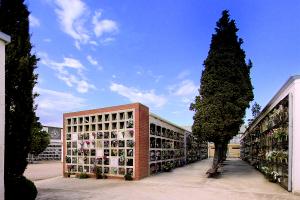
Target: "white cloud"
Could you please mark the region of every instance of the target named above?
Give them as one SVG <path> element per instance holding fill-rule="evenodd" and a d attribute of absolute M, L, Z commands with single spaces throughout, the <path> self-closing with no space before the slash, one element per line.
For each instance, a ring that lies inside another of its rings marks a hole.
<path fill-rule="evenodd" d="M 102 45 L 107 45 L 115 41 L 115 38 L 111 37 L 106 37 L 108 38 L 105 38 L 100 41 Z"/>
<path fill-rule="evenodd" d="M 98 43 L 95 41 L 90 41 L 89 43 L 95 46 L 98 46 Z"/>
<path fill-rule="evenodd" d="M 39 93 L 39 95 L 36 99 L 35 101 L 38 105 L 37 110 L 37 114 L 41 121 L 43 125 L 62 126 L 63 121 L 62 116 L 63 112 L 68 112 L 75 111 L 81 109 L 86 106 L 86 100 L 80 97 L 75 96 L 71 93 L 52 90 L 35 87 L 34 90 L 35 92 Z"/>
<path fill-rule="evenodd" d="M 198 96 L 198 88 L 200 88 L 196 85 L 194 83 L 192 80 L 187 79 L 182 81 L 178 84 L 172 85 L 168 88 L 171 95 L 177 96 L 180 97 L 181 101 L 182 102 L 183 102 L 185 106 L 190 104 L 194 99 L 197 94 Z"/>
<path fill-rule="evenodd" d="M 62 62 L 52 62 L 53 65 L 63 69 L 65 67 L 67 67 L 77 69 L 82 69 L 84 68 L 80 61 L 73 58 L 64 57 L 64 61 Z"/>
<path fill-rule="evenodd" d="M 45 53 L 39 53 L 39 57 L 41 58 L 41 64 L 43 64 L 51 68 L 57 73 L 56 75 L 60 80 L 64 81 L 67 86 L 72 87 L 76 87 L 76 90 L 80 93 L 85 93 L 89 91 L 91 89 L 96 89 L 96 87 L 92 84 L 87 81 L 82 71 L 86 69 L 85 68 L 79 60 L 72 58 L 64 57 L 64 61 L 63 62 L 59 62 L 49 59 L 48 55 Z"/>
<path fill-rule="evenodd" d="M 81 49 L 79 41 L 76 40 L 74 43 L 74 45 L 76 48 L 76 49 L 80 50 Z"/>
<path fill-rule="evenodd" d="M 171 86 L 170 89 L 171 93 L 172 93 L 177 96 L 186 96 L 193 95 L 195 96 L 197 94 L 198 88 L 194 83 L 192 80 L 190 80 L 186 79 L 188 80 L 183 80 L 183 81 L 176 85 Z"/>
<path fill-rule="evenodd" d="M 162 77 L 163 79 L 163 76 L 162 75 L 158 75 L 154 74 L 151 70 L 148 70 L 147 73 L 149 76 L 153 78 L 156 83 L 158 83 L 159 82 Z"/>
<path fill-rule="evenodd" d="M 92 22 L 94 26 L 94 32 L 97 37 L 99 37 L 103 35 L 105 33 L 114 33 L 118 31 L 118 26 L 116 22 L 112 20 L 108 19 L 106 19 L 100 20 L 101 16 L 101 12 L 100 11 L 96 11 L 94 16 L 93 17 Z"/>
<path fill-rule="evenodd" d="M 116 79 L 114 78 L 116 78 L 118 77 L 114 74 L 113 73 L 112 78 Z"/>
<path fill-rule="evenodd" d="M 89 55 L 87 56 L 87 60 L 88 60 L 90 64 L 94 65 L 98 65 L 98 61 L 93 58 Z"/>
<path fill-rule="evenodd" d="M 29 23 L 31 27 L 39 27 L 40 26 L 40 22 L 38 18 L 37 18 L 31 14 L 29 16 Z"/>
<path fill-rule="evenodd" d="M 179 79 L 183 79 L 189 75 L 190 75 L 190 71 L 186 70 L 185 70 L 181 72 L 180 72 L 177 77 Z"/>
<path fill-rule="evenodd" d="M 85 44 L 90 40 L 90 36 L 88 35 L 88 31 L 84 26 L 84 25 L 88 11 L 88 9 L 85 3 L 80 0 L 56 0 L 54 1 L 57 7 L 55 10 L 56 15 L 57 14 L 62 31 L 69 35 L 74 39 L 75 39 L 75 46 L 80 49 L 80 43 Z"/>
<path fill-rule="evenodd" d="M 110 90 L 117 93 L 122 96 L 126 97 L 127 98 L 132 102 L 139 102 L 143 103 L 147 105 L 152 105 L 155 107 L 161 107 L 166 104 L 167 100 L 164 96 L 155 94 L 155 92 L 154 90 L 146 91 L 142 91 L 132 87 L 128 87 L 121 84 L 116 83 L 112 83 L 110 86 Z"/>
<path fill-rule="evenodd" d="M 79 97 L 75 97 L 73 94 L 69 93 L 46 89 L 41 88 L 37 87 L 39 88 L 35 88 L 35 92 L 39 93 L 40 94 L 37 99 L 38 104 L 38 108 L 48 110 L 58 111 L 62 111 L 66 112 L 68 111 L 72 111 L 75 109 L 79 109 L 85 105 L 85 99 Z"/>
<path fill-rule="evenodd" d="M 50 38 L 46 38 L 42 41 L 47 42 L 48 42 L 48 43 L 52 41 Z"/>
<path fill-rule="evenodd" d="M 55 12 L 58 18 L 60 24 L 61 30 L 70 36 L 75 40 L 74 44 L 77 49 L 80 50 L 82 44 L 89 44 L 94 46 L 98 46 L 98 42 L 96 41 L 94 37 L 100 37 L 106 33 L 111 34 L 118 32 L 118 26 L 116 22 L 110 19 L 100 19 L 101 15 L 100 11 L 95 12 L 94 16 L 91 16 L 91 12 L 89 7 L 85 3 L 85 1 L 81 0 L 53 0 L 55 7 Z M 105 45 L 110 43 L 116 39 L 111 37 L 107 37 L 99 41 L 101 44 Z M 95 35 L 93 35 L 91 29 L 93 29 Z"/>

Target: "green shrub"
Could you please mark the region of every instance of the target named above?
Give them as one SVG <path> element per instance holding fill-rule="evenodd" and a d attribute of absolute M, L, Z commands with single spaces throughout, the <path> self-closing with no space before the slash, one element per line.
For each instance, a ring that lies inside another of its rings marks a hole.
<path fill-rule="evenodd" d="M 101 173 L 100 174 L 96 174 L 96 179 L 103 179 L 103 177 Z"/>
<path fill-rule="evenodd" d="M 82 172 L 81 172 L 79 176 L 80 179 L 85 179 L 90 177 L 86 174 L 88 173 Z"/>
<path fill-rule="evenodd" d="M 128 181 L 132 181 L 133 179 L 131 174 L 125 174 L 124 177 L 125 180 Z"/>
<path fill-rule="evenodd" d="M 101 167 L 96 167 L 94 172 L 95 172 L 96 179 L 102 179 L 103 178 L 102 174 Z"/>
<path fill-rule="evenodd" d="M 172 171 L 173 167 L 174 169 L 174 164 L 170 163 L 172 162 L 167 162 L 166 164 L 162 166 L 164 172 L 168 172 Z"/>
<path fill-rule="evenodd" d="M 102 174 L 103 179 L 107 179 L 108 178 L 106 174 Z"/>
<path fill-rule="evenodd" d="M 9 180 L 7 180 L 5 188 L 5 199 L 10 200 L 20 199 L 24 199 L 25 196 L 26 198 L 26 200 L 34 200 L 36 197 L 38 192 L 33 182 L 27 179 L 23 176 L 19 177 L 9 178 Z"/>

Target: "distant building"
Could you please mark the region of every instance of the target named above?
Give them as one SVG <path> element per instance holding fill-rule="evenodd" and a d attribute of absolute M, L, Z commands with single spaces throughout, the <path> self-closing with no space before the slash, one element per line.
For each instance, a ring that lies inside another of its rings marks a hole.
<path fill-rule="evenodd" d="M 50 143 L 46 149 L 40 154 L 37 156 L 35 156 L 31 154 L 28 155 L 28 160 L 31 161 L 51 160 L 61 160 L 62 150 L 62 128 L 59 127 L 43 126 L 43 130 L 49 133 L 50 135 Z"/>
<path fill-rule="evenodd" d="M 231 139 L 228 145 L 227 157 L 232 158 L 239 158 L 240 156 L 240 144 L 241 138 L 246 129 L 246 126 L 244 125 L 242 125 L 238 134 Z M 214 152 L 215 148 L 213 143 L 210 143 L 208 148 L 208 156 L 210 157 L 214 157 Z"/>

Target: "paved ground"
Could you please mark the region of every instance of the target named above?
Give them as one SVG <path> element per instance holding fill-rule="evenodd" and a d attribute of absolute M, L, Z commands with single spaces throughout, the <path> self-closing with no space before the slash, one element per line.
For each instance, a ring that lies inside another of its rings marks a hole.
<path fill-rule="evenodd" d="M 126 182 L 122 180 L 114 180 L 110 179 L 104 180 L 67 178 L 57 177 L 44 180 L 34 181 L 37 187 L 39 192 L 37 200 L 53 200 L 57 199 L 62 200 L 95 200 L 99 199 L 120 200 L 185 200 L 197 200 L 201 199 L 206 200 L 270 200 L 286 200 L 284 199 L 300 200 L 300 196 L 295 196 L 277 185 L 269 182 L 258 172 L 246 163 L 240 160 L 229 160 L 225 166 L 224 171 L 221 178 L 215 179 L 207 179 L 205 173 L 211 163 L 211 160 L 205 160 L 185 167 L 176 169 L 170 173 L 164 173 L 146 178 L 140 181 Z"/>
<path fill-rule="evenodd" d="M 24 175 L 29 179 L 33 181 L 46 179 L 49 178 L 60 176 L 62 175 L 62 163 L 59 161 L 45 161 L 41 162 L 39 161 L 38 163 L 34 164 L 29 164 L 26 169 Z"/>

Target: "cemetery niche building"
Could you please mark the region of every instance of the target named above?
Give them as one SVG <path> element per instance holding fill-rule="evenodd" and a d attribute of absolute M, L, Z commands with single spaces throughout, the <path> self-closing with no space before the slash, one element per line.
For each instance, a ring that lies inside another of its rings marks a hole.
<path fill-rule="evenodd" d="M 179 167 L 191 162 L 207 158 L 207 143 L 200 144 L 195 141 L 196 139 L 191 132 L 160 117 L 154 114 L 150 113 L 148 107 L 139 103 L 130 104 L 103 108 L 69 113 L 65 113 L 63 117 L 63 147 L 63 173 L 65 177 L 69 173 L 78 174 L 85 172 L 90 176 L 94 175 L 96 167 L 109 177 L 118 177 L 123 178 L 125 174 L 130 174 L 134 180 L 138 180 L 147 176 L 166 171 L 171 167 Z"/>
<path fill-rule="evenodd" d="M 300 194 L 300 76 L 296 75 L 289 78 L 288 80 L 265 107 L 260 114 L 250 125 L 242 136 L 241 145 L 241 158 L 248 162 L 264 174 L 269 181 L 277 183 L 284 188 L 296 194 Z"/>

